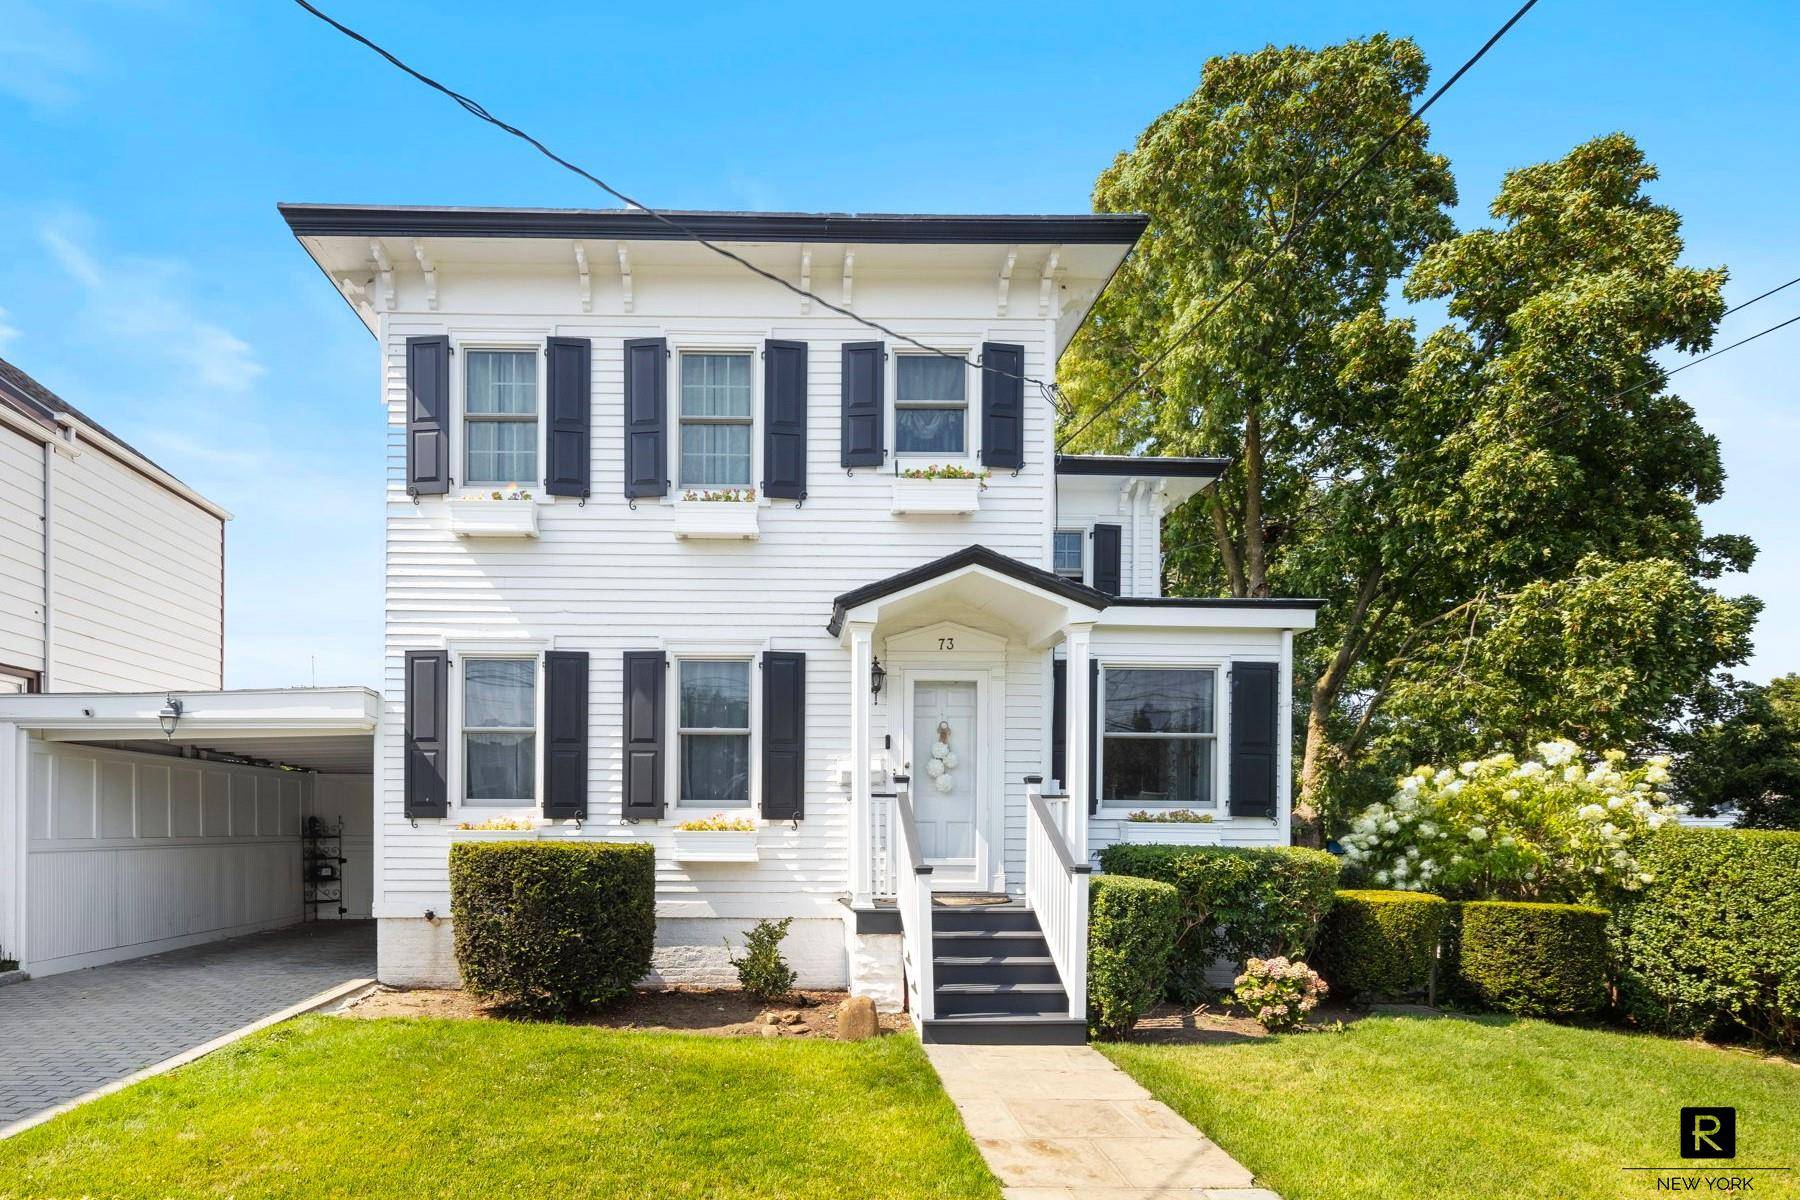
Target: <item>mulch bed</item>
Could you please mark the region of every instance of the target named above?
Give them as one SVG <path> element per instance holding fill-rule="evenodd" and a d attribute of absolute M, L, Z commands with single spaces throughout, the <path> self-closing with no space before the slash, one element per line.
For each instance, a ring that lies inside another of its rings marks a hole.
<path fill-rule="evenodd" d="M 744 1036 L 836 1038 L 838 1007 L 848 994 L 840 991 L 802 991 L 780 1003 L 769 1004 L 739 990 L 674 988 L 660 991 L 640 991 L 605 1009 L 575 1018 L 568 1023 L 621 1029 L 671 1031 L 719 1036 Z M 503 1008 L 487 1005 L 458 989 L 404 989 L 380 987 L 339 1014 L 354 1018 L 413 1017 L 469 1019 L 532 1020 Z M 908 1027 L 905 1014 L 883 1013 L 878 1016 L 883 1034 Z"/>
<path fill-rule="evenodd" d="M 1201 1005 L 1193 1010 L 1163 1001 L 1140 1019 L 1129 1036 L 1132 1042 L 1195 1044 L 1238 1042 L 1271 1036 L 1254 1020 L 1231 1006 Z M 1329 1027 L 1340 1022 L 1348 1024 L 1370 1014 L 1366 1011 L 1341 1006 L 1323 1005 L 1310 1014 L 1306 1023 L 1308 1030 Z"/>

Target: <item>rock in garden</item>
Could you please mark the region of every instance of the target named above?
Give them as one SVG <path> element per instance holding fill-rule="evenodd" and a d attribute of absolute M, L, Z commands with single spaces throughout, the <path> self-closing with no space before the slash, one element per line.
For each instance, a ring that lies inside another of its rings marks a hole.
<path fill-rule="evenodd" d="M 865 996 L 851 996 L 842 1002 L 837 1013 L 837 1035 L 840 1040 L 858 1041 L 876 1036 L 879 1031 L 877 1012 L 872 998 Z"/>
<path fill-rule="evenodd" d="M 781 1024 L 790 1026 L 799 1024 L 802 1020 L 801 1013 L 792 1010 L 781 1013 L 779 1019 Z"/>
<path fill-rule="evenodd" d="M 777 1037 L 781 1036 L 781 1028 L 777 1025 L 771 1023 L 760 1026 L 758 1031 L 762 1037 Z"/>

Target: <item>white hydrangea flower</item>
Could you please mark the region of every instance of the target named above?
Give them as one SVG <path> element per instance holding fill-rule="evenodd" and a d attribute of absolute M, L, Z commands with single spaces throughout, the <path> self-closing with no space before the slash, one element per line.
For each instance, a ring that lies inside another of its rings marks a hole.
<path fill-rule="evenodd" d="M 1400 827 L 1398 822 L 1391 818 L 1383 823 L 1381 827 L 1382 831 L 1391 834 L 1397 833 Z"/>
<path fill-rule="evenodd" d="M 1486 839 L 1488 835 L 1487 830 L 1483 827 L 1478 825 L 1470 828 L 1468 835 L 1471 841 L 1480 842 Z"/>
<path fill-rule="evenodd" d="M 1470 760 L 1460 764 L 1459 771 L 1465 777 L 1471 777 L 1475 775 L 1480 768 L 1480 764 L 1476 761 Z"/>

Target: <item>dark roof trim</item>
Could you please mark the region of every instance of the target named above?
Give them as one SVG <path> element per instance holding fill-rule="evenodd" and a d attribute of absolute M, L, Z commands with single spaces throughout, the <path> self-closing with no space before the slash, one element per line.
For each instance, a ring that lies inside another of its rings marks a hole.
<path fill-rule="evenodd" d="M 1111 601 L 1106 594 L 997 552 L 983 545 L 972 545 L 936 560 L 871 583 L 842 594 L 835 599 L 827 630 L 834 636 L 840 635 L 849 610 L 970 566 L 978 566 L 1095 609 L 1104 609 Z"/>
<path fill-rule="evenodd" d="M 1111 608 L 1149 607 L 1154 608 L 1229 609 L 1281 609 L 1320 610 L 1329 602 L 1325 599 L 1311 598 L 1238 597 L 1120 597 L 1111 601 Z"/>
<path fill-rule="evenodd" d="M 1219 457 L 1190 457 L 1058 454 L 1055 459 L 1055 474 L 1069 476 L 1156 476 L 1174 478 L 1191 478 L 1216 479 L 1229 467 L 1231 459 Z"/>
<path fill-rule="evenodd" d="M 706 238 L 727 241 L 966 244 L 1134 244 L 1149 224 L 1144 214 L 968 215 L 714 212 L 671 212 L 667 214 Z M 276 207 L 296 236 L 588 238 L 638 240 L 686 240 L 686 235 L 641 210 L 606 210 L 346 205 L 281 203 Z"/>

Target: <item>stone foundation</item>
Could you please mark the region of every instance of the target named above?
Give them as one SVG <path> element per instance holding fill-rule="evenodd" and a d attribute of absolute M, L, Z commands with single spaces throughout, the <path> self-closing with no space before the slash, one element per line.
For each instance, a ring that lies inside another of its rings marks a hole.
<path fill-rule="evenodd" d="M 446 918 L 381 918 L 377 923 L 377 978 L 381 983 L 399 987 L 459 987 L 461 982 L 454 955 L 451 921 Z"/>
<path fill-rule="evenodd" d="M 881 1012 L 900 1012 L 905 1006 L 903 951 L 903 937 L 899 934 L 860 934 L 855 932 L 853 919 L 845 922 L 845 951 L 849 964 L 849 987 L 854 994 L 870 996 Z"/>

